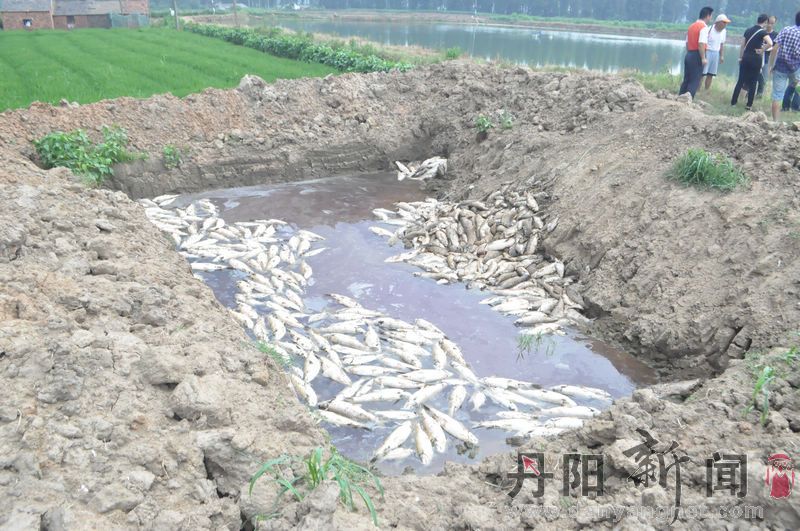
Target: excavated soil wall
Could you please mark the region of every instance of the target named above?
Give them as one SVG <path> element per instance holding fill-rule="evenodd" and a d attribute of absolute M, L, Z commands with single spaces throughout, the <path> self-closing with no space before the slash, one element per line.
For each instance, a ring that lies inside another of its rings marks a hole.
<path fill-rule="evenodd" d="M 281 372 L 249 345 L 246 336 L 129 198 L 390 168 L 391 161 L 447 155 L 451 180 L 430 183 L 429 193 L 451 198 L 479 197 L 508 181 L 545 187 L 550 197 L 542 203 L 560 222 L 543 244 L 576 275 L 596 333 L 624 345 L 661 370 L 667 379 L 704 378 L 640 391 L 575 433 L 531 446 L 554 455 L 570 450 L 607 454 L 607 497 L 578 506 L 666 505 L 672 493 L 658 487 L 640 488 L 623 479 L 633 466 L 620 450 L 644 427 L 660 439 L 674 439 L 696 454 L 689 482 L 698 487 L 704 478 L 703 458 L 717 450 L 748 452 L 753 478 L 763 477 L 765 457 L 774 450 L 792 451 L 799 425 L 798 379 L 789 371 L 773 383 L 772 410 L 764 427 L 743 412 L 752 399 L 752 370 L 744 352 L 785 345 L 800 322 L 799 134 L 787 126 L 775 126 L 756 113 L 740 120 L 706 115 L 687 102 L 649 94 L 633 81 L 594 74 L 559 74 L 452 63 L 399 73 L 334 76 L 269 84 L 247 77 L 235 91 L 209 90 L 182 100 L 166 95 L 143 100 L 126 98 L 73 108 L 42 105 L 0 114 L 0 317 L 0 369 L 5 389 L 0 406 L 2 524 L 15 528 L 237 529 L 243 520 L 269 508 L 271 492 L 262 486 L 250 497 L 243 488 L 259 462 L 285 451 L 302 453 L 323 442 L 323 434 L 286 389 Z M 520 526 L 548 523 L 561 527 L 612 525 L 614 521 L 591 512 L 557 516 L 529 510 L 542 503 L 559 505 L 555 487 L 539 500 L 523 496 L 510 505 L 506 478 L 515 461 L 500 455 L 476 467 L 448 466 L 439 477 L 386 479 L 387 496 L 379 504 L 382 523 L 403 528 Z M 87 189 L 63 169 L 44 171 L 33 164 L 32 140 L 56 129 L 84 128 L 92 134 L 113 123 L 126 128 L 134 149 L 152 154 L 149 159 L 118 168 L 107 189 Z M 664 178 L 671 162 L 691 146 L 731 155 L 753 177 L 749 189 L 727 194 L 686 188 Z M 366 527 L 366 518 L 337 507 L 336 492 L 325 487 L 301 503 L 290 504 L 268 527 Z M 797 527 L 798 505 L 770 500 L 763 488 L 752 487 L 752 497 L 767 508 L 766 522 L 777 527 Z M 515 117 L 511 130 L 492 129 L 486 142 L 476 140 L 473 118 L 505 109 Z M 160 159 L 161 148 L 170 143 L 185 152 L 183 166 L 167 171 Z M 684 525 L 720 525 L 730 521 L 716 514 L 697 520 L 683 516 Z M 621 519 L 626 527 L 656 525 L 635 514 Z"/>

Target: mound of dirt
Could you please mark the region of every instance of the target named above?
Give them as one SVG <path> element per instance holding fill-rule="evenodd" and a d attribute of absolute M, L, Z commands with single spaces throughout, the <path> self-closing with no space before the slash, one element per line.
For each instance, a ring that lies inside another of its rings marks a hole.
<path fill-rule="evenodd" d="M 542 498 L 533 498 L 528 487 L 511 503 L 508 473 L 516 467 L 516 456 L 500 455 L 474 467 L 448 465 L 441 476 L 388 478 L 378 514 L 382 524 L 408 528 L 452 527 L 475 528 L 531 525 L 657 527 L 643 513 L 607 518 L 614 506 L 669 506 L 675 491 L 626 481 L 633 465 L 622 451 L 642 439 L 636 428 L 646 429 L 658 440 L 679 442 L 693 460 L 684 466 L 684 505 L 713 507 L 701 519 L 679 514 L 682 524 L 713 527 L 746 520 L 717 510 L 742 503 L 765 508 L 760 522 L 780 529 L 800 525 L 796 503 L 770 499 L 761 482 L 768 453 L 791 452 L 799 429 L 798 380 L 779 350 L 755 362 L 744 354 L 785 345 L 800 320 L 799 135 L 791 127 L 771 124 L 758 113 L 739 120 L 706 115 L 692 105 L 649 94 L 633 81 L 596 74 L 566 74 L 450 63 L 403 73 L 348 75 L 267 84 L 249 76 L 233 91 L 210 90 L 184 98 L 121 99 L 72 108 L 41 105 L 0 114 L 0 309 L 0 370 L 6 390 L 0 402 L 1 524 L 10 528 L 238 529 L 244 520 L 269 508 L 273 491 L 264 485 L 250 496 L 242 491 L 259 462 L 284 452 L 301 454 L 324 442 L 324 435 L 290 393 L 280 370 L 249 345 L 246 336 L 130 198 L 390 168 L 391 161 L 447 156 L 449 180 L 434 180 L 428 190 L 446 198 L 480 197 L 508 181 L 549 190 L 542 207 L 559 223 L 542 244 L 575 276 L 598 335 L 618 342 L 658 368 L 666 379 L 703 378 L 699 383 L 640 390 L 583 428 L 558 439 L 525 444 L 553 459 L 568 451 L 606 455 L 607 480 L 604 496 L 594 501 L 560 496 L 560 470 Z M 110 123 L 125 127 L 135 148 L 151 158 L 118 168 L 108 190 L 87 189 L 63 169 L 44 171 L 35 166 L 31 141 L 54 130 L 85 129 L 93 136 Z M 727 194 L 685 188 L 663 177 L 672 162 L 689 147 L 701 147 L 733 157 L 753 178 L 749 189 Z M 324 488 L 300 503 L 290 503 L 268 527 L 367 527 L 367 518 L 338 506 L 334 489 Z M 715 452 L 747 454 L 751 483 L 747 498 L 704 497 L 705 460 Z M 754 372 L 764 365 L 786 368 L 770 385 L 770 410 L 762 427 L 756 413 L 742 413 L 752 401 Z M 474 118 L 504 110 L 515 117 L 511 130 L 493 129 L 482 143 L 475 137 Z M 185 152 L 182 167 L 167 170 L 159 157 L 167 143 Z M 568 515 L 535 508 L 576 506 Z"/>

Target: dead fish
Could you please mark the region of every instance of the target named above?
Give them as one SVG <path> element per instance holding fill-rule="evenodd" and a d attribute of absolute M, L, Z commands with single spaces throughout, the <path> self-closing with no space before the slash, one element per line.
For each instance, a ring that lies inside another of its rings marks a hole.
<path fill-rule="evenodd" d="M 495 377 L 485 377 L 480 380 L 482 384 L 491 387 L 495 387 L 503 389 L 519 389 L 530 388 L 535 385 L 531 383 L 507 378 Z"/>
<path fill-rule="evenodd" d="M 287 331 L 285 327 L 283 322 L 276 317 L 272 315 L 267 315 L 267 322 L 276 340 L 280 340 L 286 335 Z"/>
<path fill-rule="evenodd" d="M 538 389 L 519 389 L 515 392 L 520 395 L 544 402 L 565 406 L 576 406 L 577 404 L 574 400 L 567 396 L 557 392 L 553 391 Z"/>
<path fill-rule="evenodd" d="M 305 401 L 309 406 L 314 407 L 317 405 L 317 396 L 313 388 L 301 378 L 292 373 L 291 372 L 288 376 L 295 390 Z"/>
<path fill-rule="evenodd" d="M 376 320 L 376 324 L 383 329 L 388 330 L 408 330 L 413 329 L 413 325 L 401 320 L 383 316 L 377 319 Z"/>
<path fill-rule="evenodd" d="M 441 345 L 448 357 L 454 361 L 462 365 L 466 366 L 466 362 L 460 349 L 454 342 L 446 338 L 441 341 Z"/>
<path fill-rule="evenodd" d="M 452 362 L 451 366 L 461 378 L 473 384 L 478 384 L 479 380 L 475 373 L 465 365 L 456 362 Z"/>
<path fill-rule="evenodd" d="M 337 398 L 324 405 L 324 409 L 338 414 L 354 420 L 359 420 L 371 422 L 378 422 L 378 417 L 357 405 Z M 321 403 L 319 407 L 323 407 Z"/>
<path fill-rule="evenodd" d="M 433 456 L 433 448 L 430 440 L 427 434 L 419 423 L 414 423 L 414 434 L 417 453 L 423 465 L 429 465 Z"/>
<path fill-rule="evenodd" d="M 542 425 L 538 422 L 539 421 L 519 418 L 514 419 L 507 419 L 483 421 L 472 424 L 474 428 L 496 429 L 513 432 L 520 434 L 525 434 Z"/>
<path fill-rule="evenodd" d="M 334 425 L 345 427 L 365 429 L 370 430 L 369 426 L 357 421 L 338 414 L 334 412 L 322 409 L 318 409 L 316 412 L 320 417 L 324 421 Z"/>
<path fill-rule="evenodd" d="M 390 420 L 398 421 L 413 420 L 417 418 L 417 414 L 415 412 L 402 410 L 377 410 L 373 413 L 378 417 Z"/>
<path fill-rule="evenodd" d="M 365 335 L 365 344 L 371 349 L 376 350 L 380 348 L 380 338 L 377 332 L 371 325 L 367 325 L 367 329 Z"/>
<path fill-rule="evenodd" d="M 343 334 L 356 335 L 362 333 L 362 327 L 363 320 L 355 321 L 350 320 L 338 323 L 334 323 L 328 326 L 317 329 L 318 333 L 329 334 Z"/>
<path fill-rule="evenodd" d="M 472 411 L 479 411 L 481 407 L 485 404 L 486 399 L 486 395 L 482 391 L 478 390 L 471 396 L 470 402 L 472 405 Z"/>
<path fill-rule="evenodd" d="M 410 396 L 403 409 L 412 409 L 427 402 L 437 396 L 449 386 L 443 383 L 426 386 L 421 389 Z"/>
<path fill-rule="evenodd" d="M 373 377 L 394 374 L 398 371 L 387 367 L 381 367 L 370 365 L 364 365 L 360 366 L 349 366 L 346 370 L 352 374 L 359 376 L 369 376 Z"/>
<path fill-rule="evenodd" d="M 294 330 L 290 329 L 288 332 L 291 337 L 293 341 L 298 347 L 307 352 L 315 352 L 318 350 L 316 344 L 306 337 Z"/>
<path fill-rule="evenodd" d="M 479 440 L 462 424 L 448 415 L 429 406 L 425 406 L 427 410 L 431 415 L 441 426 L 443 430 L 460 440 L 473 446 L 477 446 L 479 444 Z"/>
<path fill-rule="evenodd" d="M 566 429 L 574 429 L 582 427 L 584 423 L 584 420 L 579 418 L 565 417 L 558 417 L 556 418 L 552 418 L 546 421 L 545 424 L 546 427 L 552 427 Z"/>
<path fill-rule="evenodd" d="M 379 458 L 386 454 L 390 451 L 403 445 L 411 435 L 412 431 L 412 424 L 409 420 L 399 425 L 387 438 L 374 453 L 375 458 Z"/>
<path fill-rule="evenodd" d="M 361 306 L 357 301 L 349 297 L 339 294 L 331 293 L 327 295 L 336 302 L 346 307 L 351 308 L 356 308 Z"/>
<path fill-rule="evenodd" d="M 380 376 L 375 379 L 375 384 L 383 387 L 387 387 L 399 389 L 417 389 L 422 387 L 422 383 L 409 380 L 408 379 L 394 376 Z"/>
<path fill-rule="evenodd" d="M 394 234 L 393 232 L 383 228 L 381 227 L 373 226 L 369 228 L 370 231 L 375 234 L 382 237 L 391 238 L 395 235 Z"/>
<path fill-rule="evenodd" d="M 409 393 L 401 389 L 389 388 L 383 389 L 375 390 L 365 394 L 356 396 L 351 399 L 353 403 L 382 402 L 395 402 L 403 398 L 410 396 Z"/>
<path fill-rule="evenodd" d="M 601 389 L 580 386 L 564 385 L 559 385 L 551 387 L 552 390 L 574 398 L 586 400 L 613 401 L 613 397 L 607 392 Z"/>
<path fill-rule="evenodd" d="M 343 334 L 334 333 L 328 335 L 327 338 L 332 344 L 340 345 L 362 351 L 366 353 L 371 350 L 368 346 L 351 336 Z"/>
<path fill-rule="evenodd" d="M 564 417 L 587 418 L 592 418 L 600 413 L 600 411 L 594 408 L 586 406 L 561 406 L 557 407 L 544 409 L 541 412 L 542 415 L 550 417 Z"/>
<path fill-rule="evenodd" d="M 439 381 L 453 375 L 450 372 L 442 369 L 420 369 L 403 374 L 403 377 L 417 382 L 428 383 Z"/>
<path fill-rule="evenodd" d="M 454 387 L 449 397 L 448 402 L 448 413 L 451 417 L 461 406 L 466 398 L 467 392 L 464 386 L 459 385 Z"/>
<path fill-rule="evenodd" d="M 321 363 L 322 374 L 326 377 L 340 384 L 349 386 L 352 382 L 350 378 L 342 368 L 342 367 L 326 357 L 320 357 L 319 359 Z"/>
<path fill-rule="evenodd" d="M 309 353 L 305 360 L 304 367 L 304 380 L 309 383 L 315 379 L 320 372 L 321 368 L 321 363 L 319 358 L 312 353 Z"/>
<path fill-rule="evenodd" d="M 494 402 L 500 406 L 515 411 L 517 410 L 517 406 L 515 402 L 511 400 L 507 397 L 500 393 L 501 390 L 497 389 L 485 389 L 483 393 L 486 397 Z"/>
<path fill-rule="evenodd" d="M 376 461 L 394 461 L 406 459 L 412 456 L 416 452 L 412 449 L 399 447 L 389 451 L 382 456 L 376 459 Z"/>
<path fill-rule="evenodd" d="M 432 441 L 434 449 L 438 452 L 443 452 L 446 450 L 447 438 L 445 433 L 440 424 L 423 409 L 419 409 L 419 414 L 422 420 L 423 427 Z"/>
<path fill-rule="evenodd" d="M 446 366 L 447 362 L 447 356 L 439 341 L 433 344 L 431 352 L 433 360 L 434 367 L 438 369 L 442 369 Z"/>

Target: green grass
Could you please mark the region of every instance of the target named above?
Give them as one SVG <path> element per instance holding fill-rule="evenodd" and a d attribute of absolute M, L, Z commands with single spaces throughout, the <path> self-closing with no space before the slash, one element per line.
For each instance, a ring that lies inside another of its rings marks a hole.
<path fill-rule="evenodd" d="M 263 341 L 258 341 L 256 344 L 257 349 L 261 352 L 268 355 L 277 365 L 285 369 L 293 364 L 294 360 L 291 356 L 285 357 L 275 349 Z"/>
<path fill-rule="evenodd" d="M 800 358 L 800 347 L 795 345 L 784 353 L 768 359 L 760 353 L 756 352 L 748 353 L 745 357 L 746 365 L 750 371 L 754 380 L 751 403 L 744 411 L 745 416 L 749 415 L 754 409 L 760 411 L 759 420 L 762 426 L 766 425 L 769 417 L 770 406 L 769 397 L 775 381 L 786 377 L 790 373 L 798 368 L 794 365 Z M 796 333 L 794 339 L 800 339 L 800 334 Z M 784 386 L 787 382 L 781 382 Z"/>
<path fill-rule="evenodd" d="M 685 184 L 705 188 L 711 188 L 726 191 L 730 191 L 747 184 L 748 180 L 742 170 L 735 165 L 733 161 L 722 155 L 712 154 L 702 149 L 690 149 L 677 160 L 669 173 L 669 177 Z"/>
<path fill-rule="evenodd" d="M 158 28 L 141 29 L 89 29 L 68 31 L 16 32 L 0 32 L 0 111 L 11 108 L 25 107 L 34 101 L 56 103 L 63 99 L 85 103 L 124 96 L 147 97 L 155 94 L 169 92 L 180 97 L 211 87 L 228 88 L 236 86 L 244 74 L 256 74 L 267 81 L 312 76 L 322 76 L 336 72 L 334 68 L 280 58 L 218 40 L 190 33 Z"/>
<path fill-rule="evenodd" d="M 379 479 L 368 469 L 340 455 L 335 447 L 331 447 L 327 460 L 323 456 L 325 452 L 322 447 L 317 447 L 305 458 L 286 455 L 265 462 L 251 478 L 249 486 L 249 494 L 251 494 L 257 481 L 266 474 L 271 475 L 273 480 L 280 488 L 273 507 L 273 513 L 259 516 L 262 520 L 276 516 L 278 506 L 284 494 L 289 491 L 299 502 L 307 493 L 314 490 L 325 481 L 335 481 L 339 487 L 340 501 L 350 510 L 355 510 L 354 493 L 359 496 L 368 510 L 374 524 L 378 525 L 377 513 L 372 498 L 366 490 L 374 488 L 382 497 L 384 491 Z M 304 474 L 295 476 L 293 465 L 303 463 Z"/>

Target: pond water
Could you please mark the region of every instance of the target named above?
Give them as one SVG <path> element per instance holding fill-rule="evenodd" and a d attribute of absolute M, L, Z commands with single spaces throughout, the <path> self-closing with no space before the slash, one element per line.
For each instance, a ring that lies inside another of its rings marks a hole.
<path fill-rule="evenodd" d="M 526 347 L 520 345 L 513 317 L 504 316 L 479 303 L 488 294 L 457 284 L 444 285 L 412 275 L 419 269 L 404 263 L 386 263 L 385 259 L 402 251 L 368 229 L 376 224 L 372 211 L 376 208 L 392 208 L 397 201 L 420 201 L 425 197 L 413 181 L 398 182 L 391 174 L 371 174 L 274 185 L 227 189 L 180 196 L 171 207 L 182 207 L 201 199 L 208 199 L 218 207 L 220 216 L 229 224 L 270 218 L 284 220 L 296 228 L 310 230 L 326 239 L 320 243 L 328 250 L 306 260 L 314 272 L 302 298 L 310 313 L 325 311 L 332 304 L 326 294 L 339 293 L 353 298 L 364 307 L 410 323 L 421 317 L 437 326 L 460 347 L 467 362 L 479 377 L 498 376 L 532 382 L 544 387 L 560 384 L 584 385 L 605 390 L 615 398 L 629 395 L 638 385 L 654 381 L 652 372 L 633 357 L 572 330 L 564 336 L 556 335 Z M 499 430 L 473 429 L 481 445 L 468 451 L 456 444 L 449 444 L 445 453 L 437 453 L 429 466 L 423 466 L 414 456 L 403 460 L 379 463 L 378 467 L 385 473 L 399 473 L 409 466 L 419 473 L 440 472 L 445 461 L 471 462 L 508 449 L 506 432 Z M 369 431 L 323 424 L 330 433 L 332 442 L 343 454 L 366 462 L 394 426 L 377 427 Z M 234 309 L 237 282 L 246 276 L 241 271 L 223 270 L 198 274 L 212 288 L 222 304 Z M 465 406 L 454 416 L 467 427 L 496 413 L 498 408 L 487 403 L 478 413 Z M 332 398 L 344 386 L 319 379 L 312 382 L 320 401 Z M 447 395 L 430 403 L 441 410 L 447 410 Z M 368 406 L 386 409 L 401 409 L 401 403 Z"/>
<path fill-rule="evenodd" d="M 533 67 L 552 66 L 589 69 L 611 72 L 634 69 L 646 73 L 681 72 L 685 48 L 683 41 L 667 39 L 585 33 L 576 31 L 544 31 L 536 29 L 475 25 L 435 24 L 415 24 L 339 21 L 282 21 L 277 24 L 292 30 L 332 34 L 344 37 L 360 37 L 386 45 L 413 46 L 440 49 L 459 47 L 471 56 L 488 60 L 504 60 Z M 737 62 L 730 60 L 720 66 L 720 74 L 735 76 L 738 68 Z M 736 51 L 731 50 L 729 57 L 735 57 Z"/>

